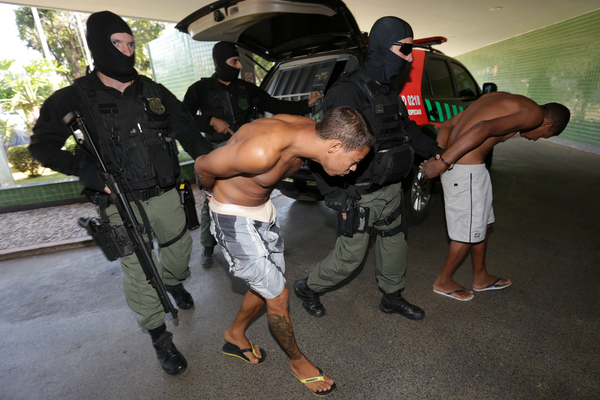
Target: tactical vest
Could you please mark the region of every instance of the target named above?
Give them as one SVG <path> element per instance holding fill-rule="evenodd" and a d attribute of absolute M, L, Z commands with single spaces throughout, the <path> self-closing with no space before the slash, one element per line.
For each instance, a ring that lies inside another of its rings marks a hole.
<path fill-rule="evenodd" d="M 244 124 L 249 122 L 257 116 L 256 101 L 252 101 L 244 81 L 238 80 L 232 81 L 229 85 L 235 85 L 237 90 L 236 95 L 232 94 L 219 82 L 215 76 L 208 78 L 202 78 L 201 80 L 208 89 L 213 109 L 210 115 L 223 120 L 229 124 L 231 129 L 235 132 Z M 221 142 L 224 136 L 218 133 L 218 138 Z"/>
<path fill-rule="evenodd" d="M 175 140 L 169 130 L 169 111 L 165 107 L 158 84 L 141 75 L 134 85 L 132 97 L 127 99 L 117 96 L 112 96 L 105 90 L 94 90 L 91 83 L 91 77 L 85 76 L 75 80 L 75 85 L 89 109 L 94 121 L 92 132 L 101 156 L 109 171 L 120 173 L 132 190 L 146 189 L 157 186 L 167 188 L 175 185 L 180 171 Z"/>
<path fill-rule="evenodd" d="M 406 107 L 400 105 L 401 101 L 397 92 L 392 90 L 386 95 L 378 83 L 373 80 L 363 68 L 359 68 L 339 78 L 339 84 L 345 81 L 355 83 L 368 98 L 373 118 L 369 121 L 376 141 L 367 170 L 360 176 L 360 181 L 364 182 L 368 181 L 371 187 L 375 188 L 400 181 L 409 173 L 412 167 L 414 156 L 414 151 L 409 145 L 409 139 L 403 131 L 401 124 L 407 117 Z"/>

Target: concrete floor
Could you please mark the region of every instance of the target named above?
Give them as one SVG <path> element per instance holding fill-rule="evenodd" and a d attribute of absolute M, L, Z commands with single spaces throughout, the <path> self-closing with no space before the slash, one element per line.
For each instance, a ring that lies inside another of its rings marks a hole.
<path fill-rule="evenodd" d="M 428 316 L 420 322 L 380 312 L 377 307 L 381 296 L 374 277 L 373 251 L 369 252 L 361 271 L 337 290 L 321 297 L 328 314 L 320 319 L 309 316 L 293 294 L 289 303 L 298 344 L 307 356 L 336 380 L 338 387 L 334 399 L 598 399 L 600 387 L 600 233 L 600 156 L 545 142 L 532 143 L 516 137 L 496 148 L 492 174 L 496 220 L 488 247 L 487 264 L 490 272 L 513 280 L 513 286 L 503 291 L 478 293 L 472 302 L 458 302 L 432 293 L 432 284 L 447 253 L 447 241 L 440 188 L 430 217 L 409 231 L 409 266 L 405 296 L 425 310 Z M 269 333 L 264 312 L 248 327 L 248 337 L 269 352 L 266 364 L 256 367 L 221 354 L 223 331 L 235 316 L 246 288 L 242 282 L 230 277 L 220 250 L 211 269 L 199 267 L 199 231 L 194 231 L 193 275 L 186 285 L 197 303 L 194 309 L 181 311 L 177 325 L 168 316 L 167 325 L 189 363 L 188 371 L 176 378 L 162 372 L 147 334 L 137 326 L 133 312 L 128 308 L 121 290 L 122 272 L 118 262 L 107 262 L 98 248 L 91 247 L 0 262 L 0 347 L 0 399 L 312 399 L 312 394 L 290 374 L 288 360 Z M 274 198 L 286 246 L 288 288 L 311 271 L 315 263 L 328 254 L 335 240 L 335 215 L 321 203 L 301 203 L 281 196 Z M 470 288 L 472 272 L 469 258 L 454 276 L 456 281 Z"/>

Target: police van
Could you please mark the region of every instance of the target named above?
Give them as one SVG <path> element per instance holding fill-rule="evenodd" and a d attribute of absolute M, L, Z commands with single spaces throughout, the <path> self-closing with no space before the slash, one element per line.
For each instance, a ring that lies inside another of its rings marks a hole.
<path fill-rule="evenodd" d="M 274 97 L 287 100 L 308 99 L 310 91 L 317 90 L 327 95 L 327 91 L 342 74 L 353 70 L 365 61 L 368 49 L 368 35 L 360 30 L 353 16 L 341 0 L 221 0 L 203 7 L 177 24 L 176 28 L 191 35 L 197 41 L 229 41 L 237 44 L 242 56 L 247 53 L 252 63 L 254 54 L 274 63 L 261 83 L 261 87 Z M 434 137 L 443 122 L 460 112 L 484 93 L 496 91 L 496 84 L 487 83 L 480 87 L 464 65 L 432 47 L 447 42 L 443 36 L 414 40 L 413 64 L 393 81 L 401 89 L 400 98 L 406 105 L 411 119 L 415 121 L 423 132 Z M 418 164 L 423 160 L 416 156 L 413 171 L 403 182 L 407 203 L 409 225 L 415 225 L 423 221 L 431 209 L 435 184 L 418 173 Z M 322 200 L 310 171 L 305 166 L 291 176 L 281 181 L 277 187 L 284 195 L 299 200 Z M 317 120 L 323 115 L 318 102 L 309 116 Z"/>

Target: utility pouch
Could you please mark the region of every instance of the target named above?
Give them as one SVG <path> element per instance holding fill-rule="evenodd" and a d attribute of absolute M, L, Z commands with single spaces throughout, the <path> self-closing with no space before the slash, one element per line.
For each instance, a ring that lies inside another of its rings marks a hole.
<path fill-rule="evenodd" d="M 401 145 L 387 147 L 385 146 L 376 149 L 375 162 L 377 169 L 375 174 L 372 179 L 372 184 L 376 184 L 382 186 L 402 180 L 411 170 L 414 156 L 414 150 L 406 143 Z"/>
<path fill-rule="evenodd" d="M 168 150 L 160 143 L 155 143 L 148 146 L 149 155 L 156 172 L 156 176 L 159 186 L 164 187 L 171 187 L 176 184 L 176 173 Z"/>
<path fill-rule="evenodd" d="M 178 176 L 180 173 L 180 166 L 178 157 L 179 153 L 175 139 L 172 135 L 165 132 L 161 132 L 160 135 L 162 144 L 168 151 L 170 155 L 175 175 Z"/>
<path fill-rule="evenodd" d="M 200 224 L 198 218 L 195 204 L 195 200 L 189 181 L 182 179 L 177 187 L 177 190 L 179 194 L 181 204 L 183 204 L 186 217 L 186 223 L 189 230 L 193 230 L 199 228 Z"/>
<path fill-rule="evenodd" d="M 104 222 L 96 218 L 79 218 L 78 223 L 81 227 L 85 228 L 94 241 L 102 250 L 104 254 L 109 261 L 113 261 L 128 255 L 133 254 L 134 250 L 133 246 L 126 229 L 124 225 L 116 226 L 111 226 L 108 222 Z"/>

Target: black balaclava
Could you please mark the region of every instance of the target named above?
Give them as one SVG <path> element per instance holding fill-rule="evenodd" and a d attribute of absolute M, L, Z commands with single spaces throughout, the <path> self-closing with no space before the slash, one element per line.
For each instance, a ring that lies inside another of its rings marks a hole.
<path fill-rule="evenodd" d="M 390 50 L 392 44 L 413 36 L 413 32 L 411 26 L 406 22 L 400 18 L 388 16 L 389 17 L 383 17 L 376 21 L 371 30 L 369 36 L 369 53 L 367 59 L 364 64 L 364 67 L 375 80 L 382 84 L 390 84 L 393 76 L 401 75 L 407 63 L 407 61 Z"/>
<path fill-rule="evenodd" d="M 137 72 L 134 67 L 135 59 L 135 54 L 127 56 L 114 46 L 111 41 L 111 35 L 115 33 L 126 33 L 133 36 L 131 30 L 125 21 L 117 15 L 109 11 L 104 11 L 91 14 L 87 21 L 87 42 L 93 57 L 95 69 L 105 75 L 121 82 L 128 82 L 137 77 Z"/>
<path fill-rule="evenodd" d="M 215 74 L 217 78 L 225 82 L 230 82 L 234 80 L 238 77 L 240 70 L 229 65 L 225 62 L 232 57 L 239 56 L 238 51 L 235 45 L 229 42 L 219 42 L 213 46 L 213 59 L 215 67 Z"/>

